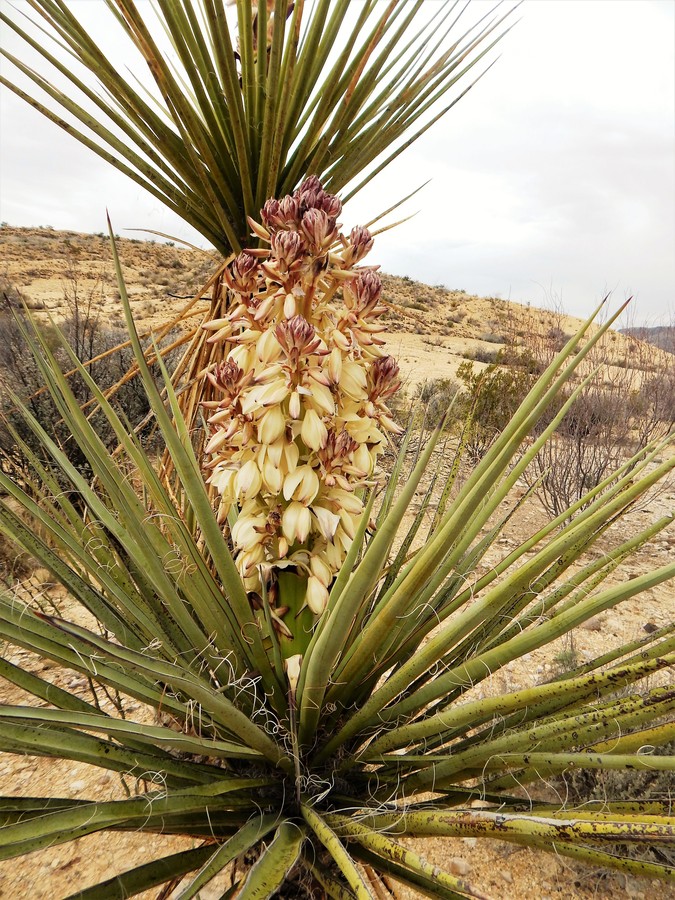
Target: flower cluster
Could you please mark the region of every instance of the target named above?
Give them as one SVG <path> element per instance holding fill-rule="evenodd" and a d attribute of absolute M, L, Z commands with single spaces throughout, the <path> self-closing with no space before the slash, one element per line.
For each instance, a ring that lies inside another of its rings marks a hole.
<path fill-rule="evenodd" d="M 262 576 L 273 585 L 277 569 L 289 569 L 307 579 L 306 603 L 317 616 L 324 609 L 332 580 L 342 564 L 364 508 L 359 489 L 374 482 L 377 459 L 386 442 L 386 433 L 399 431 L 385 403 L 399 387 L 397 363 L 383 352 L 381 282 L 373 267 L 357 267 L 374 243 L 367 228 L 354 228 L 348 237 L 342 234 L 337 219 L 342 209 L 338 198 L 324 191 L 318 178 L 309 177 L 293 195 L 267 201 L 261 212 L 262 224 L 250 220 L 251 228 L 267 247 L 240 253 L 229 265 L 223 277 L 230 295 L 227 315 L 203 326 L 212 332 L 208 341 L 223 344 L 223 361 L 207 374 L 217 398 L 207 403 L 211 433 L 205 449 L 210 482 L 220 495 L 219 518 L 224 524 L 233 506 L 238 514 L 231 531 L 236 563 L 248 591 L 260 593 Z"/>

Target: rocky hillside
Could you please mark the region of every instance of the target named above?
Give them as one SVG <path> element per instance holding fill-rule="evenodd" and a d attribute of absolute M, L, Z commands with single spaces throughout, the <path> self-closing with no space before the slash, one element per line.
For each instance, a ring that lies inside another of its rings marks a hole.
<path fill-rule="evenodd" d="M 532 308 L 501 299 L 481 297 L 384 274 L 384 298 L 391 307 L 386 320 L 390 352 L 398 357 L 410 390 L 423 380 L 453 377 L 459 365 L 466 359 L 474 360 L 479 367 L 497 359 L 500 351 L 509 346 L 531 347 L 538 342 L 560 347 L 575 331 L 581 321 L 555 311 Z M 37 315 L 65 316 L 77 305 L 98 311 L 113 326 L 122 326 L 123 320 L 107 235 L 59 231 L 49 228 L 17 228 L 4 224 L 0 229 L 0 289 L 12 300 L 22 299 Z M 157 329 L 202 287 L 219 262 L 216 255 L 167 243 L 119 237 L 118 244 L 126 284 L 138 322 L 145 328 Z M 623 368 L 631 368 L 641 356 L 639 335 L 611 333 L 606 341 L 605 358 Z"/>

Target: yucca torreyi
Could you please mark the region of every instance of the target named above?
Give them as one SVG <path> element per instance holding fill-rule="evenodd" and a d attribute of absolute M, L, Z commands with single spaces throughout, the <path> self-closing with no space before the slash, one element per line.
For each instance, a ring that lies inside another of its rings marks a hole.
<path fill-rule="evenodd" d="M 672 868 L 613 848 L 643 840 L 658 848 L 673 840 L 668 802 L 630 800 L 591 811 L 523 799 L 518 788 L 571 767 L 675 768 L 673 759 L 638 752 L 673 739 L 674 691 L 640 683 L 675 660 L 675 624 L 613 650 L 552 682 L 485 699 L 464 698 L 474 685 L 530 651 L 547 646 L 585 620 L 675 576 L 675 564 L 605 586 L 620 564 L 673 520 L 665 515 L 628 539 L 612 538 L 611 526 L 673 468 L 670 439 L 641 453 L 579 502 L 484 571 L 480 566 L 510 523 L 503 508 L 524 469 L 570 406 L 574 393 L 535 443 L 527 443 L 533 426 L 576 374 L 610 322 L 594 332 L 590 321 L 557 356 L 492 448 L 451 500 L 452 477 L 443 483 L 439 427 L 406 470 L 407 451 L 419 433 L 409 428 L 386 486 L 378 492 L 377 453 L 390 426 L 384 400 L 395 383 L 395 369 L 378 350 L 373 281 L 354 248 L 370 248 L 366 232 L 339 235 L 335 192 L 389 144 L 462 69 L 465 52 L 455 47 L 438 67 L 411 54 L 407 33 L 421 4 L 392 2 L 367 29 L 375 3 L 360 4 L 361 56 L 324 67 L 350 3 L 316 3 L 307 18 L 303 3 L 277 3 L 271 31 L 264 3 L 254 27 L 251 3 L 238 2 L 240 70 L 234 64 L 234 40 L 213 40 L 226 29 L 223 3 L 159 0 L 158 5 L 188 78 L 175 80 L 131 0 L 109 2 L 152 66 L 173 125 L 119 78 L 59 0 L 35 0 L 34 7 L 122 104 L 88 97 L 126 133 L 97 132 L 132 170 L 225 253 L 241 249 L 252 218 L 258 245 L 223 264 L 212 286 L 212 304 L 178 377 L 211 374 L 178 393 L 166 371 L 161 391 L 145 363 L 148 351 L 136 334 L 114 245 L 119 282 L 137 362 L 176 477 L 176 493 L 84 369 L 80 371 L 120 440 L 120 451 L 111 457 L 79 407 L 39 330 L 28 336 L 55 402 L 97 476 L 90 485 L 27 413 L 61 477 L 32 456 L 36 479 L 29 486 L 0 475 L 10 501 L 0 503 L 0 528 L 53 574 L 101 625 L 101 634 L 37 612 L 6 591 L 0 603 L 3 637 L 158 712 L 152 726 L 119 717 L 4 660 L 1 674 L 50 706 L 1 709 L 0 749 L 88 762 L 120 772 L 143 771 L 163 787 L 120 802 L 4 797 L 0 854 L 6 858 L 106 828 L 190 835 L 195 848 L 123 873 L 112 883 L 80 891 L 79 897 L 123 897 L 195 872 L 177 893 L 189 898 L 232 861 L 248 854 L 257 864 L 237 877 L 228 897 L 268 897 L 283 889 L 295 896 L 379 897 L 386 876 L 433 897 L 472 896 L 472 888 L 395 842 L 405 833 L 494 837 L 641 874 L 672 879 Z M 212 420 L 206 461 L 195 450 L 190 430 L 203 401 Z M 426 471 L 432 483 L 411 526 L 402 522 Z M 27 72 L 59 104 L 80 115 L 68 97 Z M 395 78 L 393 94 L 375 86 L 384 72 Z M 591 560 L 582 556 L 602 537 L 606 544 Z M 259 52 L 259 35 L 270 33 L 269 53 Z M 325 177 L 325 191 L 313 179 L 296 189 L 307 174 Z M 215 509 L 205 479 L 222 495 Z M 330 494 L 329 470 L 343 494 Z M 283 479 L 264 463 L 270 452 Z M 61 489 L 66 477 L 79 501 Z"/>
<path fill-rule="evenodd" d="M 675 661 L 675 624 L 612 650 L 553 681 L 483 699 L 464 696 L 486 677 L 533 650 L 545 647 L 591 617 L 675 576 L 675 563 L 605 586 L 620 564 L 673 521 L 671 513 L 628 539 L 611 538 L 611 527 L 675 466 L 662 445 L 649 447 L 566 512 L 485 570 L 480 565 L 510 524 L 516 480 L 574 400 L 572 396 L 537 440 L 523 448 L 523 441 L 612 321 L 592 332 L 590 320 L 553 361 L 500 437 L 450 501 L 437 427 L 404 477 L 406 450 L 419 433 L 408 429 L 386 488 L 377 491 L 376 453 L 387 414 L 373 386 L 396 386 L 392 364 L 383 383 L 376 380 L 382 355 L 353 336 L 370 323 L 353 312 L 373 271 L 354 265 L 356 247 L 371 243 L 362 229 L 343 239 L 331 229 L 332 247 L 308 242 L 300 255 L 293 220 L 274 226 L 268 203 L 264 220 L 270 249 L 241 254 L 226 273 L 240 303 L 210 330 L 225 359 L 213 377 L 222 393 L 205 466 L 196 456 L 166 371 L 164 396 L 145 363 L 113 246 L 127 319 L 142 378 L 183 492 L 180 508 L 139 443 L 83 368 L 79 370 L 119 437 L 121 452 L 111 457 L 79 406 L 39 329 L 28 336 L 53 399 L 96 474 L 89 485 L 26 410 L 26 415 L 60 472 L 60 481 L 35 458 L 37 499 L 3 473 L 0 484 L 12 501 L 0 503 L 0 529 L 50 571 L 101 624 L 101 634 L 36 611 L 5 590 L 0 605 L 4 638 L 157 712 L 154 725 L 119 717 L 5 660 L 2 675 L 48 705 L 1 708 L 0 749 L 72 759 L 122 772 L 143 771 L 151 784 L 139 796 L 117 802 L 4 796 L 0 857 L 10 857 L 107 828 L 191 835 L 194 848 L 141 866 L 74 897 L 123 897 L 192 873 L 175 896 L 191 897 L 236 858 L 257 860 L 237 875 L 228 896 L 379 897 L 386 877 L 433 897 L 476 897 L 470 885 L 400 845 L 395 838 L 409 834 L 493 837 L 652 877 L 673 878 L 669 865 L 616 852 L 615 845 L 642 841 L 657 849 L 673 840 L 669 800 L 608 802 L 598 810 L 524 799 L 520 789 L 571 767 L 675 769 L 673 757 L 645 754 L 642 748 L 673 740 L 673 687 L 640 684 Z M 343 458 L 341 492 L 330 498 L 321 452 L 349 428 L 354 407 L 362 421 Z M 304 370 L 332 393 L 334 409 L 314 418 L 311 393 L 294 396 Z M 431 479 L 422 508 L 408 527 L 401 523 L 426 471 Z M 291 468 L 277 481 L 264 467 L 274 441 Z M 284 527 L 284 517 L 296 504 L 307 512 L 308 529 Z M 294 266 L 294 301 L 307 300 L 300 314 L 278 287 Z M 328 345 L 349 334 L 350 348 L 340 362 Z M 223 508 L 214 509 L 204 480 L 218 482 Z M 335 531 L 322 531 L 320 505 L 334 516 Z M 247 402 L 247 393 L 271 390 L 267 405 Z M 320 571 L 324 588 L 310 599 L 309 580 Z M 324 555 L 339 526 L 344 530 L 338 549 Z M 581 557 L 602 537 L 606 546 L 588 560 Z M 79 498 L 77 508 L 61 485 L 66 477 Z M 252 538 L 257 557 L 241 560 L 251 549 L 238 531 Z M 251 353 L 254 361 L 247 381 L 240 367 Z M 335 199 L 312 189 L 313 203 Z M 283 425 L 266 420 L 281 411 Z"/>
<path fill-rule="evenodd" d="M 0 73 L 0 82 L 149 192 L 198 231 L 226 258 L 249 243 L 247 216 L 257 217 L 265 200 L 292 192 L 308 174 L 320 177 L 328 190 L 352 197 L 464 96 L 490 65 L 489 54 L 508 29 L 508 21 L 518 2 L 501 11 L 499 2 L 475 22 L 466 17 L 467 2 L 444 0 L 431 8 L 421 0 L 292 2 L 277 0 L 259 4 L 246 0 L 158 0 L 153 9 L 130 0 L 101 0 L 110 12 L 110 27 L 120 29 L 130 48 L 128 63 L 139 62 L 151 78 L 145 83 L 142 69 L 125 76 L 76 17 L 76 10 L 62 0 L 31 0 L 32 21 L 11 11 L 0 12 L 0 19 L 30 53 L 39 54 L 42 72 L 5 48 L 1 50 L 16 78 Z M 202 373 L 218 360 L 195 320 L 220 317 L 229 301 L 221 269 L 166 327 L 166 334 L 179 322 L 184 330 L 176 345 L 187 349 L 173 376 L 190 431 L 198 430 L 200 402 L 215 399 Z M 373 214 L 374 219 L 400 205 L 398 196 Z M 197 300 L 210 298 L 210 310 L 204 314 Z M 171 477 L 171 460 L 164 458 L 165 477 Z M 479 75 L 474 75 L 474 65 L 486 63 Z"/>

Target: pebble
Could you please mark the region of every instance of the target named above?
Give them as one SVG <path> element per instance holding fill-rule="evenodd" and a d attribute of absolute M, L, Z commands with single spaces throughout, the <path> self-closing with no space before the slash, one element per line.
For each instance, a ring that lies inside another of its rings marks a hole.
<path fill-rule="evenodd" d="M 86 781 L 82 780 L 78 780 L 71 782 L 70 787 L 71 791 L 81 791 L 85 789 L 86 785 Z"/>
<path fill-rule="evenodd" d="M 447 864 L 448 871 L 459 876 L 464 876 L 470 873 L 471 867 L 467 861 L 461 858 L 456 857 L 450 859 Z"/>
<path fill-rule="evenodd" d="M 510 871 L 505 869 L 500 872 L 501 876 L 507 884 L 513 884 L 513 877 Z"/>
<path fill-rule="evenodd" d="M 600 632 L 603 628 L 603 617 L 596 615 L 586 621 L 580 625 L 580 629 L 581 628 L 587 631 L 596 632 Z"/>
<path fill-rule="evenodd" d="M 474 847 L 478 844 L 478 839 L 474 837 L 471 837 L 467 838 L 462 838 L 463 843 L 469 847 Z"/>

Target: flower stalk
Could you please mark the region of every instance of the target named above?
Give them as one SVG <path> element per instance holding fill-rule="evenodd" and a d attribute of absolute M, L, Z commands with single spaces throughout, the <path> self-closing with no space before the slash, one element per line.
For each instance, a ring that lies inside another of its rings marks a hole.
<path fill-rule="evenodd" d="M 380 318 L 386 309 L 382 301 L 382 284 L 375 267 L 359 265 L 374 245 L 368 229 L 356 226 L 347 237 L 338 222 L 342 204 L 312 175 L 291 195 L 265 202 L 259 223 L 250 219 L 251 228 L 263 247 L 243 251 L 225 268 L 223 280 L 229 295 L 226 315 L 205 323 L 209 343 L 221 346 L 221 359 L 206 375 L 217 397 L 206 402 L 210 435 L 205 448 L 207 479 L 219 496 L 218 518 L 224 529 L 229 528 L 237 567 L 253 604 L 260 607 L 264 593 L 273 606 L 275 627 L 284 640 L 285 656 L 300 652 L 308 642 L 313 621 L 324 612 L 331 586 L 344 561 L 364 510 L 364 495 L 378 480 L 378 459 L 390 435 L 401 432 L 386 404 L 400 386 L 397 362 L 385 353 Z"/>

